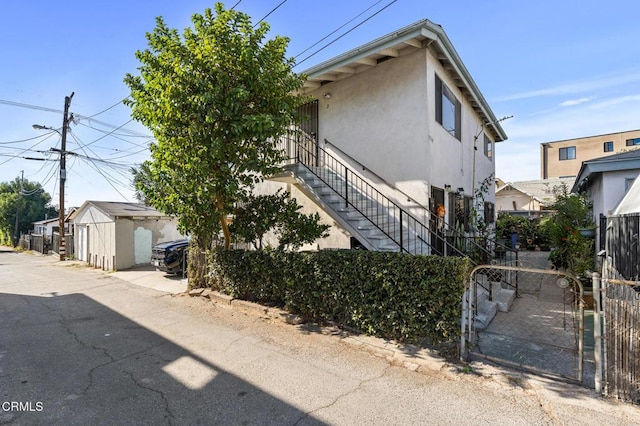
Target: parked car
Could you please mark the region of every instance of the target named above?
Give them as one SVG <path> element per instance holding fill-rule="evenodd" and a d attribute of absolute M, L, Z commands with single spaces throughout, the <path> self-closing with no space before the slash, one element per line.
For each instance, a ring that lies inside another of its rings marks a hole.
<path fill-rule="evenodd" d="M 189 243 L 188 239 L 170 241 L 157 244 L 152 249 L 151 263 L 158 270 L 170 273 L 181 274 L 186 267 L 187 253 L 187 248 Z"/>

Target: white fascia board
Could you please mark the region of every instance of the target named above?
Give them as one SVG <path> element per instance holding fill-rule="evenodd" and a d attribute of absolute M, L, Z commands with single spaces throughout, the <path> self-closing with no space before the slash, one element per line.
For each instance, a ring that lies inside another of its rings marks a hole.
<path fill-rule="evenodd" d="M 436 42 L 455 72 L 471 94 L 474 100 L 479 106 L 488 121 L 487 125 L 493 128 L 499 139 L 494 142 L 506 141 L 507 136 L 497 119 L 491 110 L 487 102 L 472 78 L 442 27 L 426 19 L 408 26 L 323 62 L 302 72 L 307 76 L 310 84 L 318 84 L 318 80 L 323 80 L 322 75 L 332 74 L 335 70 L 352 66 L 359 61 L 365 61 L 372 55 L 381 54 L 383 50 L 394 47 L 404 42 L 417 38 L 421 38 Z M 409 43 L 407 45 L 415 45 L 415 43 Z"/>

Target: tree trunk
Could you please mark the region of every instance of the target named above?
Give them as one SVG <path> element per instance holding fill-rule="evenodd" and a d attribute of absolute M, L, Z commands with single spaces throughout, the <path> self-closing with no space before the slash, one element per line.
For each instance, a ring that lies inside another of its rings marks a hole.
<path fill-rule="evenodd" d="M 229 224 L 226 217 L 225 210 L 225 206 L 222 197 L 218 196 L 216 199 L 216 205 L 217 209 L 221 212 L 221 216 L 220 220 L 221 228 L 222 229 L 225 241 L 224 242 L 224 246 L 225 250 L 230 250 L 230 244 L 231 236 L 229 230 Z"/>

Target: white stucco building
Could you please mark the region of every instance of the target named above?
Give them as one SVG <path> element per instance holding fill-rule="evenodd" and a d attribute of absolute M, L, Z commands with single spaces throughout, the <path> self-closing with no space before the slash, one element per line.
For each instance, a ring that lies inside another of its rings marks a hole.
<path fill-rule="evenodd" d="M 399 229 L 407 228 L 407 218 L 413 222 L 422 222 L 427 228 L 420 231 L 425 245 L 434 237 L 433 230 L 468 225 L 474 191 L 481 187 L 483 181 L 494 182 L 494 144 L 506 140 L 507 136 L 442 28 L 427 20 L 422 20 L 315 66 L 303 72 L 309 77 L 302 91 L 316 100 L 307 105 L 305 112 L 309 118 L 302 126 L 305 142 L 297 151 L 290 146 L 291 157 L 313 157 L 307 168 L 328 167 L 339 176 L 335 179 L 339 187 L 341 178 L 366 197 L 376 199 L 381 195 L 393 203 L 377 201 L 377 207 L 369 205 L 361 208 L 345 200 L 344 206 L 330 206 L 330 201 L 316 197 L 315 201 L 340 227 L 331 244 L 335 246 L 340 238 L 356 237 L 368 248 L 392 249 L 390 244 L 363 241 L 369 238 L 361 232 L 362 223 L 353 224 L 341 213 L 352 207 L 367 216 L 373 208 L 377 217 L 384 211 L 400 222 L 394 231 L 387 231 L 383 220 L 376 218 L 370 221 L 386 234 L 395 232 L 395 244 L 401 247 L 403 238 Z M 493 222 L 495 189 L 491 185 L 484 195 L 484 205 L 480 206 L 489 222 Z M 313 180 L 306 180 L 307 196 L 313 189 Z M 299 174 L 287 184 L 301 184 Z M 437 219 L 436 211 L 444 215 Z M 334 177 L 319 178 L 327 181 Z M 306 185 L 296 185 L 304 190 Z M 342 197 L 339 189 L 335 195 Z"/>
<path fill-rule="evenodd" d="M 571 192 L 586 192 L 593 204 L 593 215 L 595 222 L 599 225 L 601 216 L 610 216 L 614 214 L 630 213 L 634 204 L 631 196 L 624 207 L 615 212 L 625 197 L 640 173 L 640 149 L 589 160 L 583 162 Z M 597 240 L 596 249 L 601 249 L 600 245 Z"/>
<path fill-rule="evenodd" d="M 87 262 L 92 266 L 106 270 L 120 270 L 150 263 L 153 245 L 162 242 L 176 240 L 184 237 L 177 231 L 177 223 L 175 219 L 159 212 L 153 208 L 139 203 L 96 201 L 87 201 L 71 215 L 70 220 L 74 228 L 75 258 Z"/>

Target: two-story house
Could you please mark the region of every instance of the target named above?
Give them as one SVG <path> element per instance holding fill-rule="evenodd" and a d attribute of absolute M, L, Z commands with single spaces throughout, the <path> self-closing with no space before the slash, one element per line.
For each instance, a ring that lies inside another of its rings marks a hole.
<path fill-rule="evenodd" d="M 426 20 L 422 20 L 303 71 L 308 77 L 302 91 L 314 99 L 305 108 L 308 119 L 297 134 L 285 142 L 293 162 L 291 179 L 277 178 L 301 202 L 303 194 L 315 203 L 307 203 L 308 208 L 320 206 L 327 220 L 338 226 L 331 238 L 320 242 L 320 246 L 347 247 L 354 241 L 369 249 L 428 253 L 443 250 L 440 236 L 453 227 L 469 231 L 473 214 L 490 224 L 494 219 L 494 189 L 491 185 L 474 204 L 474 194 L 485 182 L 494 183 L 494 144 L 508 138 L 441 26 Z"/>

